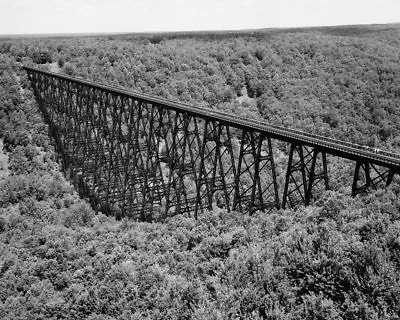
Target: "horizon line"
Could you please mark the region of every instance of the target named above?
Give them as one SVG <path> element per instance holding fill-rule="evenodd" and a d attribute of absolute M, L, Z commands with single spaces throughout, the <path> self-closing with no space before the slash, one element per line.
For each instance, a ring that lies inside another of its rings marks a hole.
<path fill-rule="evenodd" d="M 0 38 L 15 37 L 27 37 L 31 36 L 40 37 L 57 37 L 80 36 L 93 36 L 106 35 L 143 34 L 157 34 L 180 33 L 188 33 L 225 32 L 229 33 L 236 32 L 252 32 L 274 30 L 306 29 L 315 28 L 319 28 L 361 26 L 374 26 L 395 25 L 400 24 L 400 21 L 396 22 L 380 23 L 369 23 L 349 24 L 317 25 L 308 25 L 298 26 L 284 27 L 286 26 L 278 27 L 266 27 L 254 28 L 232 29 L 201 29 L 197 30 L 191 29 L 186 30 L 148 31 L 118 31 L 112 32 L 108 31 L 90 32 L 72 32 L 44 33 L 20 33 L 0 34 Z"/>

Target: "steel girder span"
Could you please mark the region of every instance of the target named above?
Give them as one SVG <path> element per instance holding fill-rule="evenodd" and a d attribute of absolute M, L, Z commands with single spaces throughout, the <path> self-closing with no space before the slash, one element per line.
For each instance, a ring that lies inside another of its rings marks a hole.
<path fill-rule="evenodd" d="M 217 207 L 251 213 L 255 211 L 310 203 L 315 187 L 329 188 L 326 153 L 352 160 L 356 163 L 352 189 L 353 196 L 381 183 L 390 184 L 394 175 L 400 173 L 400 155 L 382 151 L 298 131 L 269 125 L 262 122 L 249 120 L 210 109 L 198 108 L 139 93 L 131 92 L 24 66 L 27 72 L 34 94 L 61 157 L 64 169 L 70 176 L 81 196 L 89 199 L 94 208 L 118 218 L 125 216 L 144 221 L 161 220 L 176 214 L 185 213 L 196 216 L 201 212 Z M 282 199 L 280 203 L 272 144 L 273 138 L 290 143 L 290 150 Z"/>

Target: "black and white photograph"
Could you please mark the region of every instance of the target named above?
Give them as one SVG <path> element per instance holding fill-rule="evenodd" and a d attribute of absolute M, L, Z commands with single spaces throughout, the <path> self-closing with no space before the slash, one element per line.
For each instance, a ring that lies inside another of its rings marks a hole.
<path fill-rule="evenodd" d="M 0 320 L 226 320 L 400 320 L 400 0 L 0 0 Z"/>

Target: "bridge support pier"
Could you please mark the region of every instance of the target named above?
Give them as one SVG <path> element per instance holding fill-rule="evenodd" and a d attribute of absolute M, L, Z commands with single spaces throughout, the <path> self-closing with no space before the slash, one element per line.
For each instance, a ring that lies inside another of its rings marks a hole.
<path fill-rule="evenodd" d="M 235 181 L 235 191 L 233 205 L 233 210 L 248 211 L 251 213 L 257 210 L 265 211 L 266 209 L 279 208 L 279 200 L 272 146 L 271 139 L 262 134 L 244 130 L 242 133 L 241 142 Z"/>
<path fill-rule="evenodd" d="M 352 196 L 354 197 L 359 194 L 365 193 L 369 189 L 377 189 L 381 185 L 389 186 L 391 183 L 395 174 L 399 174 L 399 171 L 392 167 L 388 168 L 379 168 L 375 164 L 364 161 L 357 161 L 354 173 L 353 181 L 352 186 Z"/>
<path fill-rule="evenodd" d="M 312 197 L 312 190 L 315 185 L 322 181 L 324 182 L 325 190 L 329 190 L 329 183 L 327 165 L 326 154 L 318 148 L 314 148 L 312 158 L 311 169 L 310 167 L 308 184 L 305 196 L 305 205 L 309 205 Z M 322 158 L 322 169 L 318 172 L 315 171 L 318 157 L 320 154 Z"/>
<path fill-rule="evenodd" d="M 308 205 L 317 193 L 316 186 L 329 189 L 326 153 L 357 162 L 353 179 L 352 192 L 353 196 L 382 184 L 390 185 L 395 174 L 400 174 L 400 155 L 367 148 L 289 129 L 281 128 L 211 110 L 201 109 L 137 93 L 130 92 L 31 68 L 25 67 L 37 101 L 62 159 L 64 168 L 70 175 L 81 196 L 90 200 L 94 208 L 119 218 L 124 216 L 143 221 L 159 221 L 176 214 L 182 213 L 195 216 L 206 209 L 223 208 L 229 211 L 235 210 L 252 213 L 258 210 L 265 211 L 280 207 L 271 138 L 290 143 L 290 149 L 282 201 L 283 208 L 301 203 Z"/>
<path fill-rule="evenodd" d="M 309 205 L 311 201 L 313 188 L 322 181 L 324 182 L 325 189 L 329 190 L 329 182 L 327 170 L 327 165 L 326 154 L 317 147 L 312 148 L 296 143 L 292 143 L 290 147 L 289 158 L 287 167 L 284 191 L 282 201 L 282 208 L 286 208 L 288 204 L 293 207 L 300 203 L 307 205 Z M 321 161 L 319 161 L 319 166 L 317 166 L 319 155 L 320 155 Z M 319 168 L 318 172 L 315 171 Z"/>
<path fill-rule="evenodd" d="M 213 199 L 217 192 L 220 192 L 217 201 L 217 205 L 224 207 L 229 213 L 232 209 L 232 196 L 234 185 L 233 181 L 236 174 L 235 162 L 232 145 L 230 130 L 229 126 L 207 119 L 204 124 L 203 133 L 199 155 L 200 159 L 200 166 L 198 179 L 196 185 L 196 193 L 195 216 L 205 208 L 211 210 L 213 206 Z"/>

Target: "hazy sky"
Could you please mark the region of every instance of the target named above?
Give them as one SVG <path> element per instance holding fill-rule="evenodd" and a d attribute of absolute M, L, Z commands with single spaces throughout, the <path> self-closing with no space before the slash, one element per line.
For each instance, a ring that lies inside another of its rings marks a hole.
<path fill-rule="evenodd" d="M 359 24 L 400 22 L 400 0 L 0 0 L 0 34 L 29 33 L 68 33 L 91 32 L 130 32 L 155 31 L 200 30 L 239 29 L 273 27 L 288 27 L 326 25 Z"/>

